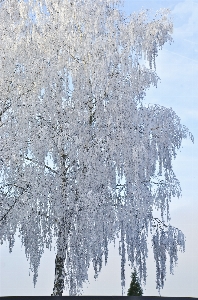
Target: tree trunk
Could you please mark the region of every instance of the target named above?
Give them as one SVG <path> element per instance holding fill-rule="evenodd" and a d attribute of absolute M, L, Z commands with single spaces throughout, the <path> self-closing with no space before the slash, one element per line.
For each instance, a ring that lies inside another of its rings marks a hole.
<path fill-rule="evenodd" d="M 55 278 L 54 283 L 53 294 L 50 295 L 53 296 L 62 296 L 63 292 L 65 285 L 64 287 L 65 273 L 64 265 L 65 259 L 65 254 L 64 257 L 61 253 L 57 253 L 55 261 Z"/>
<path fill-rule="evenodd" d="M 64 266 L 66 255 L 67 245 L 66 238 L 70 230 L 70 223 L 67 223 L 69 218 L 68 219 L 68 215 L 66 219 L 66 209 L 65 205 L 66 197 L 66 175 L 68 167 L 66 169 L 66 159 L 67 155 L 65 155 L 64 150 L 63 148 L 60 156 L 61 158 L 61 162 L 62 184 L 62 188 L 61 186 L 62 192 L 62 202 L 61 204 L 62 208 L 63 216 L 60 220 L 59 225 L 59 230 L 57 242 L 57 253 L 55 261 L 55 278 L 54 283 L 53 294 L 50 295 L 53 296 L 62 296 L 65 287 L 64 283 L 65 279 L 65 270 Z"/>
<path fill-rule="evenodd" d="M 62 296 L 63 291 L 65 286 L 64 287 L 65 274 L 65 270 L 64 265 L 66 256 L 67 244 L 66 240 L 66 236 L 68 233 L 68 229 L 66 232 L 66 228 L 67 226 L 66 221 L 64 217 L 62 217 L 60 222 L 59 225 L 59 230 L 57 242 L 57 253 L 55 261 L 55 278 L 54 283 L 53 294 L 50 295 L 53 296 Z"/>

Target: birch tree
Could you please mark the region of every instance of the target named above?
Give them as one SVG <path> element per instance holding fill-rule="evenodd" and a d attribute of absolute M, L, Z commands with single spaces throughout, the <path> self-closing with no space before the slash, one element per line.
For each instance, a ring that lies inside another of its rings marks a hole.
<path fill-rule="evenodd" d="M 55 278 L 53 295 L 62 295 L 64 288 L 68 286 L 70 295 L 80 294 L 91 264 L 97 277 L 103 265 L 108 259 L 108 244 L 117 238 L 121 239 L 119 250 L 121 258 L 121 286 L 125 286 L 125 264 L 127 257 L 132 267 L 136 266 L 140 281 L 146 282 L 146 265 L 148 232 L 151 231 L 154 255 L 156 263 L 156 288 L 163 289 L 166 272 L 166 258 L 170 256 L 170 273 L 177 261 L 178 250 L 184 251 L 185 241 L 183 233 L 178 229 L 170 225 L 169 206 L 172 197 L 180 197 L 181 189 L 172 167 L 172 163 L 184 138 L 193 138 L 186 127 L 181 124 L 180 119 L 172 109 L 156 105 L 148 106 L 144 104 L 145 91 L 152 85 L 156 86 L 159 79 L 156 73 L 155 59 L 160 48 L 167 42 L 172 42 L 171 34 L 173 29 L 168 10 L 162 8 L 151 21 L 146 10 L 127 16 L 117 8 L 121 1 L 111 0 L 27 0 L 6 0 L 1 2 L 0 11 L 0 34 L 1 38 L 0 57 L 0 91 L 1 95 L 0 108 L 0 234 L 1 244 L 8 239 L 11 252 L 15 239 L 15 233 L 18 228 L 36 283 L 40 261 L 45 247 L 51 248 L 53 236 L 57 239 L 57 253 L 55 263 Z M 155 207 L 161 211 L 161 219 L 155 217 L 154 212 Z"/>

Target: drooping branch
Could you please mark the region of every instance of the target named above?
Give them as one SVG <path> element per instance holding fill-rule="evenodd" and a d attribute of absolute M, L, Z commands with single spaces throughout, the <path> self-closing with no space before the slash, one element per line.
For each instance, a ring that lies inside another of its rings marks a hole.
<path fill-rule="evenodd" d="M 5 186 L 8 186 L 13 187 L 13 186 L 18 188 L 22 190 L 22 191 L 21 195 L 16 198 L 15 199 L 14 203 L 11 205 L 4 215 L 0 218 L 0 222 L 4 220 L 5 221 L 7 217 L 10 212 L 15 206 L 15 205 L 20 198 L 20 196 L 27 190 L 23 187 L 19 186 L 15 184 L 14 185 L 12 184 L 8 184 Z M 5 194 L 7 195 L 9 192 L 9 191 Z M 30 185 L 27 185 L 27 189 L 29 186 Z"/>
<path fill-rule="evenodd" d="M 121 231 L 121 280 L 124 285 L 125 253 L 132 264 L 135 260 L 141 273 L 146 278 L 147 234 L 149 225 L 156 235 L 154 246 L 156 259 L 163 276 L 158 276 L 158 286 L 162 286 L 166 251 L 162 252 L 160 247 L 169 250 L 174 260 L 178 245 L 184 245 L 183 239 L 177 239 L 174 246 L 171 238 L 179 232 L 153 216 L 153 207 L 156 203 L 164 210 L 173 193 L 177 194 L 176 181 L 172 169 L 172 158 L 181 144 L 182 139 L 187 137 L 187 132 L 173 111 L 159 106 L 145 107 L 142 101 L 146 90 L 152 85 L 157 86 L 158 77 L 154 70 L 140 64 L 140 56 L 145 54 L 151 68 L 159 47 L 171 39 L 169 35 L 172 29 L 166 13 L 152 22 L 147 19 L 146 11 L 133 15 L 127 21 L 115 6 L 116 0 L 57 1 L 45 0 L 45 13 L 39 0 L 21 1 L 11 0 L 2 4 L 0 12 L 2 42 L 1 46 L 2 66 L 2 78 L 0 82 L 3 98 L 12 99 L 11 115 L 4 107 L 6 121 L 0 128 L 2 141 L 1 154 L 2 160 L 1 169 L 4 191 L 7 191 L 6 184 L 11 188 L 11 192 L 2 196 L 5 207 L 1 214 L 6 221 L 4 233 L 0 232 L 5 240 L 14 227 L 20 226 L 27 255 L 30 259 L 32 269 L 36 275 L 44 245 L 50 246 L 52 234 L 57 237 L 57 254 L 55 264 L 55 278 L 53 295 L 62 295 L 66 282 L 69 287 L 70 294 L 75 295 L 87 278 L 88 266 L 92 260 L 96 276 L 101 269 L 103 253 L 107 262 L 108 255 L 108 245 Z M 166 180 L 157 182 L 160 172 Z M 65 282 L 64 266 L 67 270 L 67 281 Z M 46 162 L 49 154 L 52 164 Z M 15 67 L 19 60 L 19 70 Z M 125 252 L 125 241 L 128 247 Z M 0 117 L 4 114 L 2 109 Z"/>

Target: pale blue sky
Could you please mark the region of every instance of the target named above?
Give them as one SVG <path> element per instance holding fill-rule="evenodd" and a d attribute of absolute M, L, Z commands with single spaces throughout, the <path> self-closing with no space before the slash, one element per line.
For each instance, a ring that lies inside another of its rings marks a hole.
<path fill-rule="evenodd" d="M 168 265 L 167 268 L 167 278 L 164 288 L 161 293 L 162 296 L 183 296 L 198 297 L 198 239 L 197 235 L 198 225 L 198 204 L 197 200 L 198 190 L 198 177 L 197 173 L 198 167 L 198 0 L 193 1 L 191 0 L 180 1 L 176 0 L 125 0 L 125 11 L 129 14 L 142 8 L 156 10 L 163 7 L 169 7 L 173 13 L 171 13 L 174 25 L 174 31 L 173 35 L 174 41 L 173 45 L 166 44 L 156 60 L 157 72 L 161 80 L 157 88 L 152 88 L 147 92 L 146 103 L 154 103 L 173 108 L 177 114 L 181 117 L 182 123 L 186 125 L 194 135 L 195 141 L 194 145 L 189 139 L 184 141 L 183 146 L 174 163 L 176 175 L 180 181 L 182 189 L 182 198 L 178 199 L 173 199 L 170 207 L 171 219 L 171 224 L 176 227 L 180 228 L 184 233 L 186 237 L 186 252 L 179 254 L 178 266 L 175 269 L 174 275 L 170 275 Z M 28 277 L 29 269 L 29 262 L 27 262 L 20 240 L 16 238 L 16 242 L 12 254 L 8 254 L 8 244 L 0 246 L 0 296 L 13 295 L 50 295 L 53 289 L 55 252 L 46 250 L 41 260 L 41 264 L 36 288 L 33 287 L 32 278 L 32 273 Z M 89 273 L 90 284 L 86 284 L 84 290 L 84 295 L 121 295 L 120 274 L 120 258 L 118 254 L 118 243 L 115 249 L 110 245 L 109 260 L 107 266 L 103 268 L 96 282 L 93 278 L 93 269 Z M 152 251 L 149 247 L 148 270 L 147 284 L 144 288 L 144 295 L 158 295 L 155 285 L 155 265 Z M 126 292 L 129 286 L 131 271 L 129 265 L 126 268 Z M 69 293 L 65 292 L 65 296 Z"/>

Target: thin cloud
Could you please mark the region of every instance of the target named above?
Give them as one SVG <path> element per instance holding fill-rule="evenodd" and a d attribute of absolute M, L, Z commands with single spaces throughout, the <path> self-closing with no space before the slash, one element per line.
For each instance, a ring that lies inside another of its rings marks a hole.
<path fill-rule="evenodd" d="M 185 55 L 182 55 L 178 53 L 165 49 L 163 50 L 174 54 L 178 56 L 183 58 L 188 59 L 197 63 L 198 63 L 198 60 L 195 60 Z"/>
<path fill-rule="evenodd" d="M 184 39 L 184 41 L 190 42 L 190 43 L 198 45 L 198 43 L 187 39 Z"/>
<path fill-rule="evenodd" d="M 179 3 L 178 3 L 172 11 L 173 16 L 177 23 L 177 26 L 174 31 L 174 35 L 178 35 L 185 38 L 192 37 L 197 34 L 198 34 L 198 24 L 197 20 L 198 12 L 198 2 L 195 2 L 191 0 L 186 0 Z"/>

